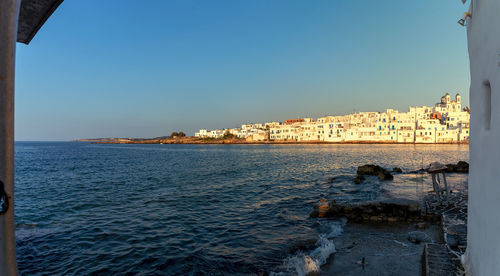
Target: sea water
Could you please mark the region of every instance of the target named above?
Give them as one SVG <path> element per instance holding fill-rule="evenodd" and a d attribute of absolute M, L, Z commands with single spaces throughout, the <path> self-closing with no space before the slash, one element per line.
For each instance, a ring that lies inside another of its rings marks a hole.
<path fill-rule="evenodd" d="M 357 166 L 372 163 L 388 168 L 399 167 L 408 172 L 422 168 L 435 161 L 451 163 L 469 159 L 468 145 L 113 145 L 63 142 L 17 142 L 15 146 L 15 209 L 17 258 L 20 273 L 25 275 L 84 274 L 121 274 L 166 275 L 221 274 L 242 275 L 263 272 L 278 275 L 303 275 L 312 271 L 318 271 L 336 249 L 332 239 L 342 234 L 346 221 L 308 218 L 313 205 L 321 199 L 356 202 L 384 197 L 418 198 L 430 188 L 428 175 L 406 174 L 396 175 L 394 181 L 380 182 L 373 177 L 358 185 L 352 182 Z M 452 186 L 467 183 L 467 175 L 448 175 L 448 181 Z"/>

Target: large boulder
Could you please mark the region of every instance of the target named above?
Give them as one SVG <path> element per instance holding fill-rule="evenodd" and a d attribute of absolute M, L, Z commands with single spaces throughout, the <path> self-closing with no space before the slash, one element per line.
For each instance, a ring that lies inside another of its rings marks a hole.
<path fill-rule="evenodd" d="M 467 162 L 463 161 L 460 161 L 456 164 L 446 164 L 446 172 L 449 173 L 468 173 L 469 171 L 469 165 Z"/>
<path fill-rule="evenodd" d="M 414 243 L 429 242 L 431 242 L 431 238 L 424 232 L 417 231 L 413 231 L 408 233 L 408 240 Z"/>
<path fill-rule="evenodd" d="M 421 169 L 416 170 L 408 172 L 411 174 L 422 174 L 426 173 L 426 170 L 421 168 Z"/>
<path fill-rule="evenodd" d="M 394 173 L 402 173 L 403 172 L 401 168 L 397 167 L 394 167 L 392 171 Z"/>
<path fill-rule="evenodd" d="M 456 165 L 454 164 L 446 164 L 446 168 L 447 166 L 446 171 L 447 173 L 451 173 L 456 172 Z"/>
<path fill-rule="evenodd" d="M 366 178 L 362 175 L 357 175 L 353 180 L 354 183 L 357 184 L 361 184 L 365 179 Z"/>
<path fill-rule="evenodd" d="M 380 166 L 371 164 L 369 164 L 358 167 L 357 172 L 357 177 L 361 177 L 365 175 L 371 175 L 376 176 L 381 180 L 392 180 L 393 178 L 392 174 L 388 171 Z"/>
<path fill-rule="evenodd" d="M 384 170 L 384 171 L 379 172 L 377 175 L 379 180 L 383 181 L 384 180 L 392 180 L 394 178 L 392 174 L 389 172 Z"/>
<path fill-rule="evenodd" d="M 469 171 L 469 164 L 467 162 L 463 161 L 459 161 L 456 166 L 456 172 L 463 173 L 468 173 Z"/>
<path fill-rule="evenodd" d="M 384 170 L 383 168 L 377 165 L 370 164 L 366 164 L 368 165 L 359 166 L 357 170 L 357 174 L 360 175 L 377 175 L 379 172 Z"/>

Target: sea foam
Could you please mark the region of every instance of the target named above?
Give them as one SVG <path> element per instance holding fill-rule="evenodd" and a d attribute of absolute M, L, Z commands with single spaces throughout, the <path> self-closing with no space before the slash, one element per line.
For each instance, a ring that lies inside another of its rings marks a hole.
<path fill-rule="evenodd" d="M 337 222 L 328 222 L 328 225 L 324 225 L 328 230 L 324 233 L 320 234 L 317 242 L 316 243 L 316 248 L 308 252 L 299 252 L 292 256 L 286 258 L 283 262 L 283 264 L 280 268 L 281 272 L 271 272 L 270 276 L 279 276 L 292 275 L 305 276 L 312 272 L 319 272 L 322 265 L 325 264 L 330 255 L 336 252 L 335 244 L 330 239 L 338 236 L 342 234 L 346 220 L 342 220 Z"/>

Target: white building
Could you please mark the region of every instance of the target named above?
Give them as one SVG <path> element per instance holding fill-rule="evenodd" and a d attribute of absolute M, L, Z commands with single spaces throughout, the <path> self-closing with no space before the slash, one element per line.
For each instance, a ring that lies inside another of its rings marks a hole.
<path fill-rule="evenodd" d="M 343 122 L 331 120 L 327 125 L 325 128 L 326 133 L 324 135 L 323 141 L 330 142 L 340 142 L 345 140 L 345 135 L 344 128 L 345 130 L 344 124 Z"/>
<path fill-rule="evenodd" d="M 462 110 L 460 94 L 456 95 L 453 101 L 447 92 L 434 107 L 423 106 L 419 107 L 410 107 L 408 112 L 402 112 L 392 109 L 388 109 L 383 112 L 362 112 L 340 116 L 324 116 L 315 120 L 311 118 L 293 119 L 286 120 L 285 123 L 277 122 L 249 124 L 243 124 L 240 129 L 236 128 L 227 130 L 216 130 L 208 131 L 203 129 L 196 133 L 196 137 L 222 138 L 226 131 L 242 139 L 250 137 L 254 134 L 268 131 L 268 139 L 272 141 L 325 142 L 376 142 L 399 143 L 456 143 L 469 141 L 469 124 L 470 112 Z"/>
<path fill-rule="evenodd" d="M 194 136 L 196 137 L 203 138 L 207 137 L 208 135 L 208 133 L 206 129 L 202 129 L 200 130 L 197 132 L 196 132 Z"/>
<path fill-rule="evenodd" d="M 319 132 L 321 132 L 321 130 L 318 132 L 317 124 L 315 122 L 307 121 L 300 125 L 299 130 L 298 137 L 298 141 L 308 142 L 319 141 L 321 141 L 320 140 L 322 136 Z"/>
<path fill-rule="evenodd" d="M 468 225 L 467 248 L 465 260 L 466 269 L 469 275 L 499 275 L 500 269 L 500 219 L 497 214 L 500 209 L 500 184 L 498 171 L 500 162 L 500 110 L 497 109 L 500 105 L 500 0 L 474 0 L 471 4 L 471 17 L 466 18 L 471 75 L 470 100 L 472 113 L 471 122 L 470 159 L 468 217 Z"/>
<path fill-rule="evenodd" d="M 283 124 L 281 125 L 276 125 L 272 126 L 269 130 L 270 140 L 279 141 L 298 141 L 299 138 L 300 126 L 299 124 L 291 124 L 285 125 L 287 124 Z"/>
<path fill-rule="evenodd" d="M 460 94 L 456 95 L 453 101 L 448 92 L 435 107 L 422 106 L 418 107 L 410 107 L 409 112 L 402 112 L 392 109 L 388 109 L 384 112 L 363 112 L 339 116 L 328 116 L 320 117 L 316 121 L 310 118 L 286 120 L 284 124 L 274 122 L 266 124 L 270 131 L 270 141 L 337 142 L 377 142 L 400 143 L 456 143 L 469 141 L 469 112 L 462 110 Z"/>
<path fill-rule="evenodd" d="M 246 135 L 243 133 L 242 133 L 241 129 L 237 128 L 232 128 L 234 129 L 230 129 L 226 130 L 226 132 L 235 136 L 238 138 L 245 138 Z"/>
<path fill-rule="evenodd" d="M 222 137 L 224 134 L 224 130 L 215 129 L 217 130 L 212 130 L 207 133 L 207 137 L 209 138 L 213 138 L 217 139 Z"/>
<path fill-rule="evenodd" d="M 251 142 L 259 142 L 268 141 L 269 139 L 269 131 L 267 130 L 260 130 L 256 132 L 255 132 L 250 135 L 246 137 L 246 141 Z"/>

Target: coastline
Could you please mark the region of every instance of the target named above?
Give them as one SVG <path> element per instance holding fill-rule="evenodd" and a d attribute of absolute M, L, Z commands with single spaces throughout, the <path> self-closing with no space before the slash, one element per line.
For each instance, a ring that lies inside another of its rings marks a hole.
<path fill-rule="evenodd" d="M 342 141 L 338 142 L 318 141 L 248 141 L 241 139 L 206 139 L 190 137 L 184 138 L 156 139 L 135 139 L 109 138 L 101 139 L 85 139 L 75 140 L 71 142 L 88 142 L 94 144 L 237 144 L 260 145 L 300 145 L 333 144 L 379 144 L 402 145 L 413 145 L 418 144 L 427 145 L 438 144 L 442 145 L 447 144 L 453 145 L 460 144 L 468 145 L 470 142 L 453 142 L 431 143 L 425 143 L 411 142 L 407 143 L 401 142 L 377 141 Z"/>

